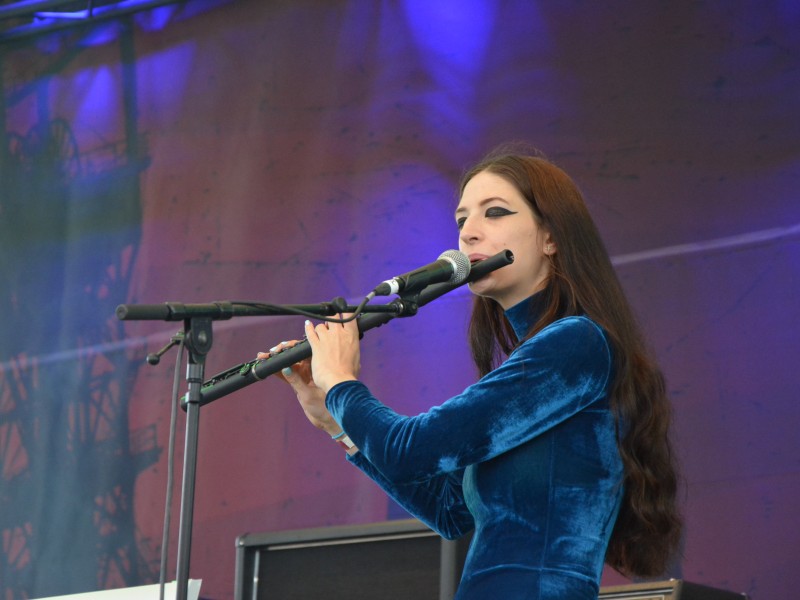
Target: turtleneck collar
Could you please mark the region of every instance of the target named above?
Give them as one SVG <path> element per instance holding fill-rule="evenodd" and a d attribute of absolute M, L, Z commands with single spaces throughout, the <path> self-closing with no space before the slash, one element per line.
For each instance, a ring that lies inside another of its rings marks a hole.
<path fill-rule="evenodd" d="M 545 307 L 544 294 L 540 291 L 511 307 L 505 311 L 505 315 L 512 326 L 518 341 L 525 337 L 531 327 L 536 321 L 542 313 Z"/>

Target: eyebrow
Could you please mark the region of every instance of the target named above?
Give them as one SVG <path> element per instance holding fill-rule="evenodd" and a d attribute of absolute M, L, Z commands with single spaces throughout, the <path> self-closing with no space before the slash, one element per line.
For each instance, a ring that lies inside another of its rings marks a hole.
<path fill-rule="evenodd" d="M 479 201 L 477 207 L 479 208 L 495 201 L 499 201 L 507 205 L 510 203 L 507 200 L 501 197 L 497 196 L 491 196 L 493 197 L 488 197 Z M 467 209 L 459 205 L 455 211 L 456 216 L 462 213 L 467 212 Z"/>

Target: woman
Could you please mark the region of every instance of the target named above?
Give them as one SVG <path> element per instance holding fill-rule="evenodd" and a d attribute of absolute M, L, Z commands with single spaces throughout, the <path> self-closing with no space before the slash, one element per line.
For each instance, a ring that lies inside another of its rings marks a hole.
<path fill-rule="evenodd" d="M 474 262 L 510 248 L 516 261 L 469 285 L 476 296 L 469 331 L 472 354 L 482 378 L 459 395 L 415 417 L 402 417 L 375 399 L 358 378 L 360 363 L 358 330 L 354 324 L 305 326 L 313 357 L 283 372 L 310 421 L 347 447 L 348 459 L 384 488 L 399 503 L 446 538 L 456 538 L 475 529 L 456 599 L 596 599 L 604 561 L 628 576 L 656 576 L 662 574 L 680 538 L 681 522 L 675 506 L 676 480 L 668 436 L 669 408 L 661 373 L 648 354 L 612 266 L 578 189 L 565 173 L 541 157 L 494 152 L 465 174 L 455 215 L 459 233 L 459 248 Z"/>

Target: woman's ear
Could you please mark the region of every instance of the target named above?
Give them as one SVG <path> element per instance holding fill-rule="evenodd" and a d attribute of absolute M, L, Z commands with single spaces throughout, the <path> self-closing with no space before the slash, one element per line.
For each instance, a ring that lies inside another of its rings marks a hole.
<path fill-rule="evenodd" d="M 556 245 L 553 241 L 550 233 L 545 233 L 543 251 L 545 255 L 550 256 L 554 255 L 557 250 Z"/>

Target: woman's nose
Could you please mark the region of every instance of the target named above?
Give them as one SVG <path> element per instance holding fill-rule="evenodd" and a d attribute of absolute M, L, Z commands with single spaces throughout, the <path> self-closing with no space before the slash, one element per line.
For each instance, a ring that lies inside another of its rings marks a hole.
<path fill-rule="evenodd" d="M 477 241 L 480 237 L 480 232 L 474 221 L 475 220 L 466 219 L 463 223 L 459 235 L 460 242 L 467 244 Z"/>

